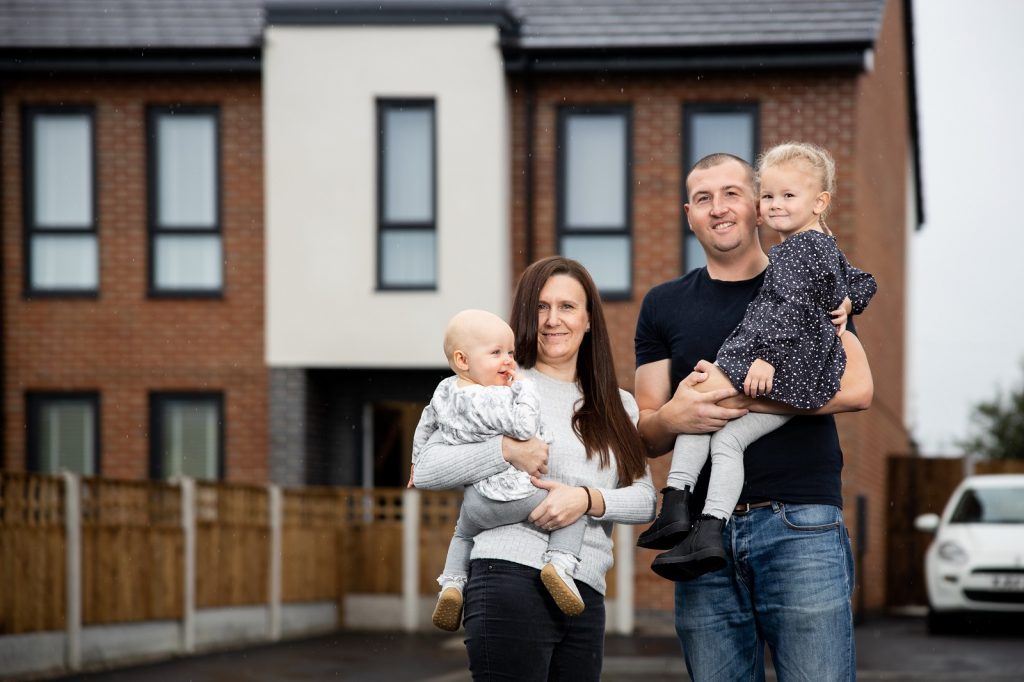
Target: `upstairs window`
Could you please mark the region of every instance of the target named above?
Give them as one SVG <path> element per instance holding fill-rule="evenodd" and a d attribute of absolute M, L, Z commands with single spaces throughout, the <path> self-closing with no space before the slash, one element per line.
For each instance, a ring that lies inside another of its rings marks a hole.
<path fill-rule="evenodd" d="M 27 395 L 27 424 L 28 470 L 42 473 L 55 474 L 65 470 L 82 475 L 95 475 L 99 473 L 99 398 L 96 392 L 48 393 L 34 392 Z"/>
<path fill-rule="evenodd" d="M 218 110 L 212 107 L 150 107 L 148 121 L 149 208 L 149 286 L 151 295 L 196 296 L 221 295 L 223 288 L 223 251 L 220 203 L 219 136 Z"/>
<path fill-rule="evenodd" d="M 684 151 L 683 190 L 684 201 L 688 201 L 686 194 L 685 177 L 696 162 L 709 154 L 718 153 L 729 153 L 754 164 L 759 144 L 758 137 L 758 111 L 756 105 L 725 104 L 686 104 L 684 108 L 684 128 L 683 147 Z M 703 249 L 690 228 L 683 214 L 683 255 L 684 273 L 706 265 L 706 259 Z"/>
<path fill-rule="evenodd" d="M 99 284 L 99 262 L 96 213 L 94 114 L 92 107 L 29 107 L 24 110 L 23 122 L 25 251 L 24 288 L 27 296 L 96 296 Z"/>
<path fill-rule="evenodd" d="M 435 107 L 433 100 L 378 100 L 378 288 L 385 290 L 437 289 L 436 161 Z"/>
<path fill-rule="evenodd" d="M 558 184 L 557 217 L 560 254 L 581 262 L 591 274 L 605 299 L 628 299 L 631 295 L 632 275 L 630 110 L 626 107 L 563 107 L 558 113 Z"/>

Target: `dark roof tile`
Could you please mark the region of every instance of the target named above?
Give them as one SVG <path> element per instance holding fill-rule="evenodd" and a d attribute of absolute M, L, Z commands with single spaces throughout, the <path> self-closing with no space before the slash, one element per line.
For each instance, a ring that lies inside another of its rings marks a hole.
<path fill-rule="evenodd" d="M 650 47 L 755 46 L 845 43 L 871 44 L 876 38 L 886 0 L 508 0 L 505 4 L 521 22 L 519 34 L 514 40 L 522 50 Z M 0 48 L 235 48 L 260 46 L 267 0 L 0 0 Z M 369 4 L 366 0 L 304 0 L 328 12 L 332 7 L 399 8 L 445 6 L 444 0 L 382 0 Z M 501 7 L 499 0 L 479 4 Z M 275 0 L 276 4 L 287 5 L 289 0 Z"/>

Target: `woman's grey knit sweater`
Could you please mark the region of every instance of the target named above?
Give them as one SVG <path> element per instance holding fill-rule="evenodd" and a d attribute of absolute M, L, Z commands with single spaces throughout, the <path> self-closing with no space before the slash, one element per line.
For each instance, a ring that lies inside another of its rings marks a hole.
<path fill-rule="evenodd" d="M 584 447 L 573 431 L 571 421 L 577 402 L 583 398 L 577 384 L 558 381 L 534 369 L 521 370 L 520 374 L 534 379 L 540 396 L 542 423 L 553 438 L 549 451 L 547 478 L 573 486 L 582 485 L 600 489 L 605 503 L 605 514 L 599 519 L 588 516 L 580 565 L 574 577 L 604 594 L 606 590 L 605 574 L 613 562 L 611 533 L 613 522 L 632 524 L 649 523 L 654 517 L 656 498 L 649 469 L 643 477 L 627 487 L 619 487 L 614 456 L 608 468 L 601 468 L 598 456 L 587 459 Z M 468 485 L 506 469 L 508 464 L 502 457 L 500 436 L 481 443 L 447 446 L 435 435 L 421 451 L 415 470 L 415 486 L 424 489 L 446 489 Z M 542 554 L 547 550 L 548 535 L 527 522 L 487 530 L 476 536 L 471 559 L 501 559 L 537 568 L 543 568 Z M 620 389 L 623 404 L 634 423 L 638 420 L 639 411 L 634 398 Z"/>

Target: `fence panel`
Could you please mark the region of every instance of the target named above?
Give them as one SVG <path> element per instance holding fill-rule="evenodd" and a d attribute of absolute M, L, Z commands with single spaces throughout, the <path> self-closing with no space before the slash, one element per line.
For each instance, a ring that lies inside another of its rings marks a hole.
<path fill-rule="evenodd" d="M 204 608 L 264 604 L 269 600 L 269 543 L 268 492 L 264 487 L 231 484 L 196 482 L 196 608 Z"/>
<path fill-rule="evenodd" d="M 932 538 L 930 534 L 917 531 L 914 527 L 914 521 L 918 515 L 931 512 L 940 513 L 951 492 L 963 478 L 963 460 L 959 459 L 894 456 L 888 460 L 888 495 L 890 503 L 887 524 L 887 602 L 889 606 L 922 605 L 927 603 L 924 575 L 924 555 Z"/>
<path fill-rule="evenodd" d="M 974 466 L 975 474 L 1024 474 L 1024 459 L 1014 459 L 1012 460 L 981 460 L 976 462 Z"/>
<path fill-rule="evenodd" d="M 343 516 L 342 551 L 339 564 L 345 583 L 345 591 L 353 593 L 390 594 L 400 594 L 402 579 L 402 502 L 403 488 L 379 488 L 368 490 L 349 488 L 342 491 L 342 512 Z"/>
<path fill-rule="evenodd" d="M 335 489 L 304 488 L 283 491 L 282 530 L 282 602 L 293 602 L 324 600 L 337 600 L 341 595 L 338 565 L 341 556 L 339 539 L 343 529 L 343 494 Z"/>
<path fill-rule="evenodd" d="M 59 477 L 43 476 L 11 472 L 0 472 L 0 635 L 64 629 L 66 612 L 64 504 L 63 481 Z"/>
<path fill-rule="evenodd" d="M 436 579 L 442 572 L 448 547 L 452 537 L 462 500 L 462 490 L 435 492 L 421 491 L 421 518 L 419 540 L 419 594 L 437 594 L 439 587 Z"/>
<path fill-rule="evenodd" d="M 183 614 L 183 534 L 181 528 L 181 494 L 178 486 L 156 481 L 122 481 L 82 478 L 82 622 L 86 625 L 161 619 L 178 619 Z"/>

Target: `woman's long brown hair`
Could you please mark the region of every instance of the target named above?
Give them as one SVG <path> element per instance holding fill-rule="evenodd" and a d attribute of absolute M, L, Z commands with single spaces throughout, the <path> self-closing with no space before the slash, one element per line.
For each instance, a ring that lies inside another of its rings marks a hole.
<path fill-rule="evenodd" d="M 590 331 L 585 334 L 577 356 L 576 375 L 583 397 L 582 403 L 577 406 L 572 422 L 573 429 L 585 447 L 589 460 L 596 452 L 603 468 L 609 466 L 609 452 L 615 452 L 619 484 L 626 487 L 645 474 L 646 457 L 637 431 L 622 403 L 615 374 L 610 342 L 599 293 L 588 271 L 577 261 L 555 255 L 533 263 L 522 274 L 514 295 L 511 325 L 515 334 L 515 357 L 520 367 L 531 368 L 536 365 L 538 353 L 538 309 L 541 289 L 553 275 L 567 275 L 579 282 L 586 295 L 586 308 L 589 315 Z"/>

